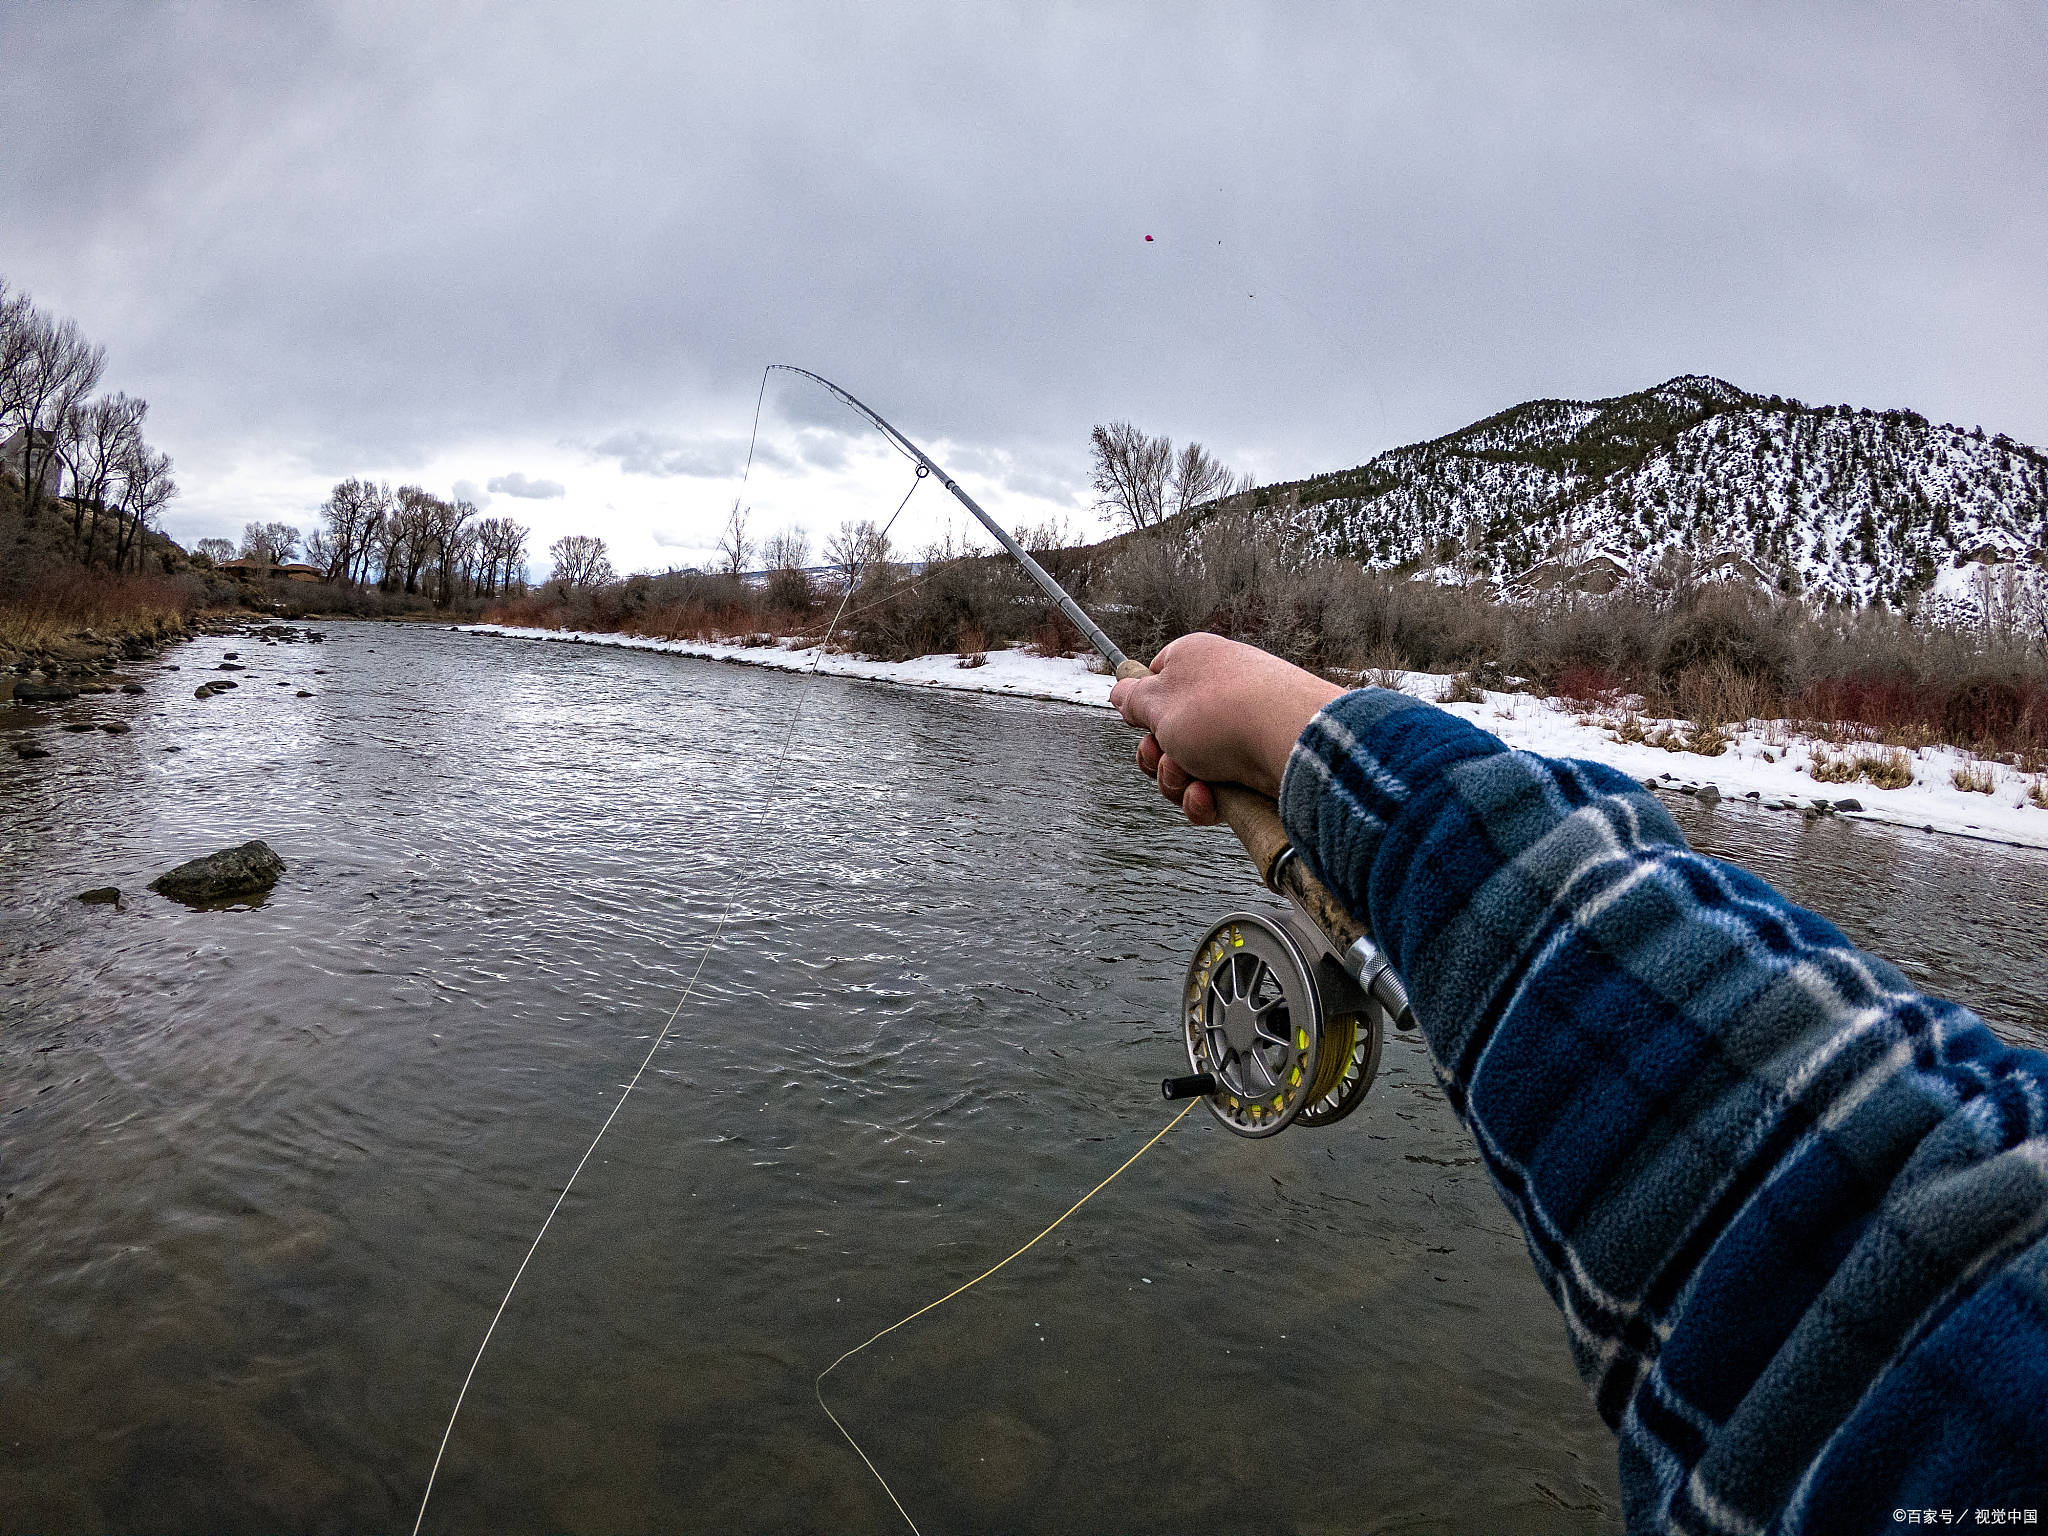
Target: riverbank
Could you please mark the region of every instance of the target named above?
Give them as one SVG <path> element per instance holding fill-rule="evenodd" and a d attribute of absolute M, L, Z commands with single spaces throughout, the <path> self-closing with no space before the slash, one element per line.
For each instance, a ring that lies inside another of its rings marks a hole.
<path fill-rule="evenodd" d="M 62 633 L 47 632 L 13 645 L 0 645 L 0 707 L 12 704 L 26 706 L 65 702 L 82 694 L 110 692 L 123 684 L 122 667 L 155 659 L 165 647 L 200 635 L 242 632 L 254 616 L 208 613 L 184 614 L 175 611 L 143 615 Z"/>
<path fill-rule="evenodd" d="M 1661 789 L 1697 796 L 1745 799 L 1795 815 L 1828 814 L 2048 850 L 2048 810 L 2028 798 L 2044 780 L 1945 746 L 1890 751 L 1795 734 L 1785 722 L 1759 722 L 1725 733 L 1716 756 L 1669 748 L 1695 735 L 1689 723 L 1587 712 L 1567 701 L 1472 688 L 1475 698 L 1442 704 L 1523 751 L 1604 762 Z M 465 634 L 614 647 L 895 684 L 1043 700 L 1106 709 L 1113 680 L 1084 658 L 1035 656 L 1020 650 L 990 651 L 978 665 L 959 655 L 935 655 L 898 663 L 773 643 L 735 645 L 606 633 L 481 624 L 454 626 Z M 1816 778 L 1814 773 L 1852 772 L 1859 754 L 1911 774 L 1912 782 L 1897 788 Z M 1449 676 L 1408 671 L 1394 676 L 1405 692 L 1435 702 L 1452 687 Z M 1988 792 L 1957 787 L 1959 772 L 1989 786 Z"/>

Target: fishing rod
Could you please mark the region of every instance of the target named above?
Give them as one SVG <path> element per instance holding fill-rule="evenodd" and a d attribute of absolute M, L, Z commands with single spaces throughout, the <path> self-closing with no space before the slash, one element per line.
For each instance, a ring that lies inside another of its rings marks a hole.
<path fill-rule="evenodd" d="M 1274 801 L 1239 784 L 1212 785 L 1216 805 L 1269 890 L 1288 899 L 1292 910 L 1283 918 L 1236 912 L 1211 923 L 1196 946 L 1181 989 L 1181 1019 L 1191 1072 L 1160 1084 L 1165 1099 L 1201 1098 L 1224 1127 L 1244 1137 L 1267 1137 L 1293 1125 L 1326 1126 L 1356 1109 L 1376 1077 L 1385 1026 L 1411 1031 L 1415 1025 L 1404 983 L 1364 928 L 1310 872 L 1287 836 Z M 817 383 L 868 422 L 958 500 L 1018 563 L 1122 678 L 1152 676 L 1150 667 L 1127 656 L 1043 567 L 932 458 L 868 405 L 822 375 L 789 364 L 770 365 Z"/>

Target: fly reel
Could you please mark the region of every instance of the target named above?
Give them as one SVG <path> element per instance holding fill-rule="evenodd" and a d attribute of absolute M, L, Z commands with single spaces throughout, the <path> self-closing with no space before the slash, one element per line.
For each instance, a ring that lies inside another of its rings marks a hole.
<path fill-rule="evenodd" d="M 1340 1121 L 1358 1106 L 1376 1077 L 1385 1023 L 1406 1024 L 1405 1007 L 1392 1015 L 1377 994 L 1360 985 L 1306 920 L 1239 913 L 1220 919 L 1204 934 L 1189 965 L 1181 994 L 1181 1015 L 1192 1076 L 1168 1080 L 1161 1086 L 1167 1099 L 1201 1096 L 1224 1126 L 1238 1135 L 1265 1138 L 1293 1125 L 1324 1126 Z M 1370 959 L 1380 958 L 1362 939 Z"/>

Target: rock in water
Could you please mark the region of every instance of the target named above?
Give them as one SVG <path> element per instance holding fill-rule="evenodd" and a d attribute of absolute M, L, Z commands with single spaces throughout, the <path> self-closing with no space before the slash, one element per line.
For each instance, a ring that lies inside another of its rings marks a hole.
<path fill-rule="evenodd" d="M 13 696 L 16 702 L 22 704 L 41 704 L 66 702 L 78 697 L 78 689 L 63 684 L 32 680 L 16 683 L 13 690 Z"/>
<path fill-rule="evenodd" d="M 1711 784 L 1701 785 L 1697 792 L 1697 798 L 1702 805 L 1710 806 L 1717 805 L 1722 796 L 1716 785 Z"/>
<path fill-rule="evenodd" d="M 1859 800 L 1852 798 L 1844 798 L 1834 802 L 1833 809 L 1839 812 L 1859 812 L 1864 809 Z"/>
<path fill-rule="evenodd" d="M 266 843 L 258 840 L 186 862 L 154 880 L 150 888 L 167 897 L 193 906 L 269 890 L 285 870 L 285 863 Z"/>
<path fill-rule="evenodd" d="M 120 905 L 121 894 L 118 888 L 110 886 L 79 892 L 75 899 L 82 903 L 96 905 L 107 904 Z"/>

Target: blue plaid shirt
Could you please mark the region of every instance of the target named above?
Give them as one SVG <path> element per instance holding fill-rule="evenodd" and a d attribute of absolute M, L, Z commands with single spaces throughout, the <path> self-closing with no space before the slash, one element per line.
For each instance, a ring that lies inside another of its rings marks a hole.
<path fill-rule="evenodd" d="M 1466 1124 L 1564 1319 L 1571 1353 L 1618 1445 L 1630 1530 L 1733 1533 L 1875 1530 L 1902 1509 L 2044 1507 L 2048 1496 L 2048 1056 L 2003 1045 L 1971 1011 L 1917 992 L 1896 970 L 1740 868 L 1695 853 L 1653 795 L 1618 770 L 1520 753 L 1457 717 L 1394 692 L 1366 689 L 1335 700 L 1301 735 L 1281 789 L 1282 819 L 1312 869 L 1368 927 L 1405 979 L 1448 1098 Z"/>

